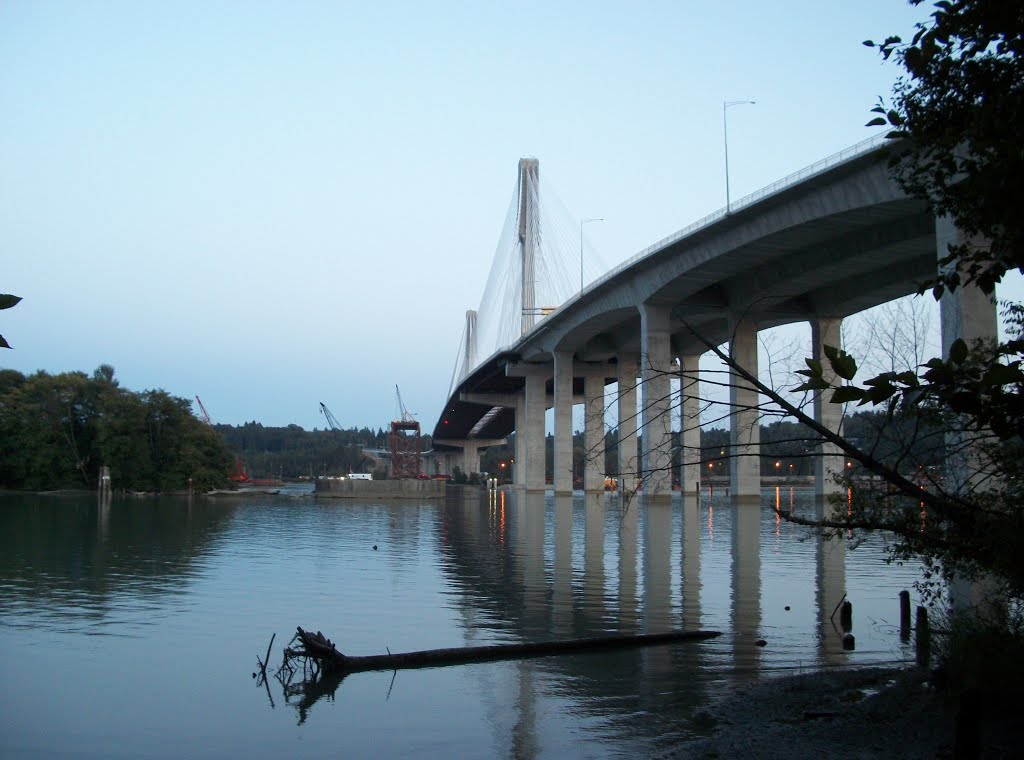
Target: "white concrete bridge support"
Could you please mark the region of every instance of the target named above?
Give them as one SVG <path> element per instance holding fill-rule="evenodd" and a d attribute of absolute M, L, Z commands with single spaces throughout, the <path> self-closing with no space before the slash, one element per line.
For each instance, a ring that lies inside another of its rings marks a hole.
<path fill-rule="evenodd" d="M 571 494 L 573 490 L 573 400 L 574 355 L 570 352 L 554 352 L 554 451 L 553 486 L 555 495 Z"/>
<path fill-rule="evenodd" d="M 940 311 L 943 357 L 948 358 L 951 345 L 958 339 L 962 339 L 969 345 L 978 340 L 996 340 L 998 336 L 997 311 L 995 301 L 975 286 L 961 287 L 953 292 L 945 291 L 940 301 Z M 984 455 L 977 445 L 971 446 L 966 443 L 966 436 L 958 432 L 951 432 L 946 434 L 946 485 L 952 492 L 966 494 L 979 487 L 996 487 L 990 481 L 980 486 L 984 468 Z M 980 607 L 988 600 L 994 600 L 995 583 L 988 577 L 974 582 L 958 576 L 950 582 L 950 601 L 954 611 L 966 611 Z M 973 242 L 983 246 L 985 241 L 972 241 L 966 238 L 949 217 L 936 219 L 936 240 L 937 254 L 940 259 L 948 254 L 948 246 Z"/>
<path fill-rule="evenodd" d="M 542 492 L 546 489 L 545 423 L 546 401 L 546 379 L 543 375 L 531 374 L 525 378 L 526 395 L 525 426 L 525 451 L 526 487 L 527 491 Z"/>
<path fill-rule="evenodd" d="M 940 301 L 940 311 L 943 357 L 948 359 L 950 347 L 956 340 L 962 339 L 969 345 L 978 340 L 997 340 L 997 313 L 995 301 L 975 286 L 958 287 L 954 292 L 945 291 Z M 974 447 L 966 447 L 963 443 L 963 436 L 947 435 L 947 482 L 949 487 L 961 493 L 969 492 L 975 485 L 972 475 L 977 476 L 980 463 L 980 452 Z M 951 219 L 943 217 L 936 220 L 936 236 L 937 254 L 940 258 L 948 254 L 949 244 L 960 245 L 970 242 L 956 227 Z"/>
<path fill-rule="evenodd" d="M 462 469 L 465 475 L 480 472 L 480 449 L 475 443 L 468 441 L 463 442 L 462 457 Z"/>
<path fill-rule="evenodd" d="M 640 308 L 641 322 L 641 383 L 642 403 L 641 426 L 641 474 L 645 501 L 671 499 L 671 387 L 672 365 L 669 324 L 670 308 L 643 303 Z"/>
<path fill-rule="evenodd" d="M 844 470 L 844 460 L 840 447 L 824 441 L 819 446 L 818 455 L 815 460 L 815 484 L 816 496 L 820 498 L 841 492 L 844 487 L 836 481 L 836 475 Z M 824 353 L 825 345 L 842 348 L 841 328 L 842 318 L 820 318 L 811 321 L 812 353 L 814 359 L 822 363 L 824 379 L 831 384 L 835 382 L 837 377 Z M 843 415 L 843 408 L 841 404 L 832 404 L 830 401 L 832 394 L 830 390 L 813 396 L 813 414 L 816 421 L 831 431 L 841 434 Z"/>
<path fill-rule="evenodd" d="M 682 447 L 681 458 L 680 489 L 684 503 L 691 499 L 695 503 L 699 496 L 701 445 L 700 418 L 699 365 L 700 354 L 681 356 L 680 389 L 682 410 L 681 417 L 681 441 Z"/>
<path fill-rule="evenodd" d="M 635 492 L 639 468 L 637 430 L 637 378 L 639 374 L 639 358 L 633 354 L 622 354 L 618 356 L 617 374 L 618 458 L 619 486 L 620 493 L 630 495 Z"/>
<path fill-rule="evenodd" d="M 760 431 L 759 393 L 737 374 L 732 373 L 730 379 L 731 428 L 730 433 L 731 454 L 730 471 L 730 494 L 736 499 L 745 500 L 760 499 Z M 735 323 L 730 351 L 735 362 L 753 376 L 758 375 L 758 360 L 757 325 L 750 320 L 742 319 Z"/>
<path fill-rule="evenodd" d="M 583 466 L 584 478 L 583 488 L 586 493 L 603 493 L 606 474 L 605 455 L 604 393 L 605 395 L 604 374 L 603 370 L 601 374 L 588 374 L 584 376 L 584 462 Z"/>
<path fill-rule="evenodd" d="M 526 420 L 526 396 L 525 390 L 519 393 L 515 409 L 515 428 L 516 432 L 513 468 L 513 484 L 515 488 L 526 488 L 527 461 L 526 448 L 527 436 L 526 431 L 527 427 Z"/>

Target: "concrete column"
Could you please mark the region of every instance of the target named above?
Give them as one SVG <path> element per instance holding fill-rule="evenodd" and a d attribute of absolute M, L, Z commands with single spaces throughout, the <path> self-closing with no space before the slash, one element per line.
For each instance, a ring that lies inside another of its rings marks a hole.
<path fill-rule="evenodd" d="M 525 378 L 526 394 L 525 429 L 525 465 L 526 473 L 525 482 L 527 491 L 546 491 L 545 421 L 546 401 L 546 379 L 542 376 L 533 375 Z"/>
<path fill-rule="evenodd" d="M 639 358 L 633 354 L 622 354 L 618 356 L 617 379 L 618 383 L 617 402 L 618 428 L 618 455 L 619 489 L 621 495 L 632 495 L 635 491 L 639 467 L 637 433 L 637 378 L 639 374 Z"/>
<path fill-rule="evenodd" d="M 466 440 L 463 444 L 463 470 L 466 475 L 480 471 L 480 464 L 479 447 L 474 443 Z"/>
<path fill-rule="evenodd" d="M 680 489 L 684 504 L 692 500 L 695 505 L 699 500 L 699 483 L 701 475 L 700 459 L 701 453 L 699 370 L 700 353 L 681 356 L 681 368 L 680 391 L 682 408 L 681 421 L 681 441 L 682 445 L 681 460 Z"/>
<path fill-rule="evenodd" d="M 736 374 L 732 372 L 730 394 L 731 416 L 730 442 L 732 459 L 730 463 L 730 492 L 734 499 L 747 500 L 760 499 L 760 438 L 759 433 L 760 415 L 758 409 L 759 393 Z M 730 353 L 735 362 L 754 376 L 758 374 L 757 339 L 757 325 L 749 320 L 740 320 L 734 326 Z"/>
<path fill-rule="evenodd" d="M 953 292 L 946 290 L 940 300 L 940 310 L 943 358 L 948 358 L 951 345 L 958 339 L 962 339 L 970 345 L 976 340 L 996 340 L 998 336 L 996 304 L 993 299 L 975 286 L 961 286 Z M 947 434 L 947 487 L 959 493 L 967 493 L 973 490 L 972 475 L 976 475 L 982 463 L 981 454 L 977 447 L 966 448 L 962 434 Z M 936 220 L 936 233 L 937 253 L 940 258 L 948 254 L 948 244 L 960 245 L 971 242 L 981 245 L 982 241 L 970 241 L 963 235 L 950 218 L 944 217 Z"/>
<path fill-rule="evenodd" d="M 554 459 L 553 482 L 555 494 L 571 494 L 573 489 L 573 456 L 572 443 L 574 355 L 570 352 L 554 352 Z"/>
<path fill-rule="evenodd" d="M 666 500 L 671 498 L 671 376 L 672 372 L 669 323 L 670 311 L 668 307 L 642 304 L 640 308 L 641 322 L 641 473 L 645 500 L 659 499 Z"/>
<path fill-rule="evenodd" d="M 517 488 L 525 488 L 526 484 L 527 461 L 526 450 L 527 435 L 526 412 L 526 395 L 524 390 L 519 395 L 515 409 L 515 427 L 516 431 L 515 448 L 513 468 L 513 485 Z"/>
<path fill-rule="evenodd" d="M 975 340 L 996 340 L 999 336 L 995 301 L 975 286 L 962 286 L 953 292 L 945 291 L 940 300 L 943 357 L 948 359 L 950 347 L 959 338 L 971 345 Z M 981 474 L 986 468 L 985 456 L 979 446 L 966 444 L 966 434 L 956 431 L 946 433 L 946 487 L 954 493 L 967 495 L 977 488 L 985 489 L 994 485 L 991 481 L 979 482 Z M 994 598 L 997 585 L 990 577 L 972 581 L 958 575 L 950 581 L 950 602 L 954 611 L 963 612 L 981 607 Z M 948 246 L 967 243 L 984 245 L 985 241 L 967 239 L 949 217 L 936 219 L 936 236 L 937 254 L 940 259 L 948 254 Z"/>
<path fill-rule="evenodd" d="M 584 418 L 585 422 L 584 444 L 585 456 L 583 468 L 584 472 L 584 491 L 588 493 L 603 493 L 606 473 L 605 462 L 604 387 L 604 375 L 589 374 L 584 377 L 584 399 L 585 409 Z"/>
<path fill-rule="evenodd" d="M 824 442 L 819 445 L 818 454 L 815 460 L 815 494 L 820 497 L 841 492 L 844 487 L 835 481 L 835 475 L 842 472 L 844 468 L 844 458 L 839 447 L 830 443 Z M 824 353 L 824 346 L 828 345 L 842 349 L 841 329 L 842 318 L 821 318 L 811 321 L 812 351 L 815 360 L 821 362 L 823 369 L 823 378 L 830 383 L 834 383 L 837 377 Z M 831 391 L 817 393 L 813 399 L 813 414 L 816 421 L 823 426 L 837 433 L 841 433 L 843 414 L 843 405 L 830 403 Z"/>

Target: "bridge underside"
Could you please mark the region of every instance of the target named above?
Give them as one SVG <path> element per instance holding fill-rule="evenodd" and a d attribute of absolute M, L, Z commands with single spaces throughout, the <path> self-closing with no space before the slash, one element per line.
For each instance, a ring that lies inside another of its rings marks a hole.
<path fill-rule="evenodd" d="M 825 344 L 839 345 L 839 323 L 847 316 L 915 292 L 935 273 L 937 257 L 944 253 L 945 243 L 937 240 L 937 222 L 922 202 L 905 197 L 890 179 L 886 156 L 876 151 L 838 165 L 725 216 L 714 223 L 667 240 L 603 278 L 544 319 L 513 346 L 490 357 L 464 378 L 434 429 L 434 446 L 475 447 L 472 440 L 500 440 L 523 424 L 532 432 L 533 459 L 543 458 L 543 410 L 555 406 L 556 492 L 564 488 L 567 475 L 559 470 L 559 451 L 571 446 L 571 403 L 595 399 L 604 384 L 618 381 L 628 390 L 640 376 L 644 438 L 659 440 L 652 421 L 669 417 L 667 374 L 680 366 L 695 381 L 697 358 L 711 347 L 726 344 L 745 368 L 757 375 L 756 331 L 798 322 L 811 321 L 816 356 Z M 635 473 L 646 477 L 645 484 L 664 483 L 664 474 L 643 455 Z M 757 395 L 734 387 L 734 410 L 757 404 Z M 620 439 L 635 435 L 637 420 L 622 422 L 629 413 L 628 401 L 620 410 Z M 737 451 L 757 450 L 757 434 L 733 436 Z M 755 492 L 756 470 L 733 487 Z M 544 487 L 544 476 L 533 473 L 532 487 Z M 517 439 L 517 462 L 528 455 Z M 819 411 L 823 418 L 835 413 L 825 404 Z M 743 423 L 756 430 L 756 417 Z M 588 436 L 598 430 L 588 422 Z M 841 425 L 841 415 L 828 424 Z"/>

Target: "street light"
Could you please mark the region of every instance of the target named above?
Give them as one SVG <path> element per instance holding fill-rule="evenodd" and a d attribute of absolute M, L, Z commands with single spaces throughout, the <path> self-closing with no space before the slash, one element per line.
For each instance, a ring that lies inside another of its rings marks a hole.
<path fill-rule="evenodd" d="M 580 292 L 582 293 L 584 286 L 584 273 L 583 271 L 584 263 L 583 226 L 587 223 L 598 221 L 604 221 L 604 218 L 588 218 L 580 220 Z"/>
<path fill-rule="evenodd" d="M 730 210 L 730 198 L 727 137 L 727 109 L 734 106 L 744 104 L 756 104 L 756 101 L 738 100 L 728 101 L 723 102 L 723 131 L 725 154 L 725 168 L 726 190 L 727 201 L 726 210 L 727 215 Z"/>

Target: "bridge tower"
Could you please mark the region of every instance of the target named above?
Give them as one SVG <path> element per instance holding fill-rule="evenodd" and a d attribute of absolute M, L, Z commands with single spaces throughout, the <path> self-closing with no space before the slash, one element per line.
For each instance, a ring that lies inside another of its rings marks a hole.
<path fill-rule="evenodd" d="M 539 201 L 539 160 L 530 158 L 524 158 L 519 160 L 519 191 L 518 232 L 521 260 L 521 301 L 522 309 L 521 334 L 525 335 L 533 328 L 537 311 L 535 296 L 536 275 L 535 266 L 535 257 L 540 244 Z"/>
<path fill-rule="evenodd" d="M 462 374 L 463 379 L 476 367 L 477 361 L 477 310 L 467 310 L 465 317 L 465 335 Z"/>

